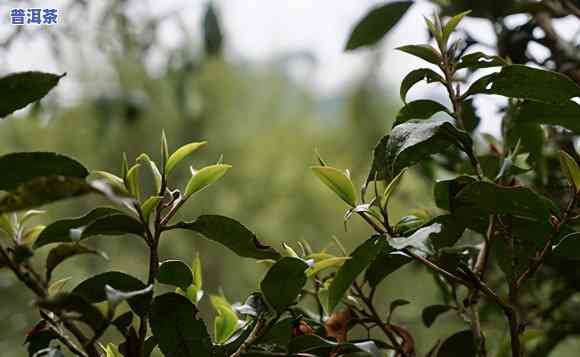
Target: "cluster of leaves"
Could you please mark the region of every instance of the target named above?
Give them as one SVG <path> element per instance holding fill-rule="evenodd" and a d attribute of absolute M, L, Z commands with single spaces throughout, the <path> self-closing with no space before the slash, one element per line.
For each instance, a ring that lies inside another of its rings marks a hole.
<path fill-rule="evenodd" d="M 7 238 L 0 246 L 0 268 L 9 269 L 34 295 L 41 318 L 26 337 L 27 347 L 30 356 L 63 356 L 65 350 L 82 357 L 149 356 L 156 347 L 166 356 L 334 356 L 355 354 L 409 357 L 418 355 L 412 332 L 395 322 L 396 310 L 410 302 L 401 299 L 392 301 L 385 317 L 375 305 L 375 292 L 387 276 L 413 261 L 429 269 L 439 284 L 444 300 L 423 310 L 424 325 L 431 327 L 440 315 L 453 312 L 467 327 L 437 341 L 426 356 L 523 356 L 532 341 L 535 355 L 542 356 L 554 348 L 550 327 L 557 323 L 548 312 L 561 306 L 545 306 L 526 290 L 530 279 L 537 276 L 553 296 L 561 285 L 570 290 L 564 302 L 575 293 L 576 274 L 569 272 L 555 279 L 570 260 L 578 259 L 577 198 L 580 191 L 580 172 L 577 153 L 567 145 L 579 129 L 574 120 L 580 115 L 580 106 L 572 99 L 580 96 L 580 85 L 562 73 L 515 63 L 511 57 L 469 51 L 462 41 L 453 41 L 457 26 L 465 16 L 502 17 L 482 12 L 474 1 L 474 11 L 453 16 L 444 23 L 438 16 L 425 20 L 434 44 L 406 45 L 398 49 L 426 61 L 431 66 L 411 71 L 402 81 L 400 93 L 403 105 L 390 132 L 376 144 L 369 173 L 359 193 L 348 172 L 329 166 L 321 157 L 311 171 L 347 205 L 344 222 L 358 215 L 374 232 L 349 254 L 337 240 L 337 254 L 328 249 L 315 252 L 306 241 L 298 242 L 298 250 L 285 243 L 281 252 L 259 241 L 255 234 L 234 219 L 217 215 L 202 215 L 191 221 L 173 221 L 186 202 L 222 177 L 231 167 L 220 162 L 200 169 L 190 168 L 191 176 L 184 188 L 172 187 L 171 176 L 183 160 L 207 143 L 189 143 L 171 153 L 163 133 L 159 163 L 142 153 L 132 164 L 124 157 L 120 175 L 102 171 L 90 172 L 75 159 L 54 153 L 40 152 L 14 153 L 0 156 L 0 191 L 0 233 Z M 258 291 L 250 294 L 245 302 L 230 304 L 224 295 L 208 295 L 216 313 L 212 337 L 195 307 L 204 297 L 200 256 L 190 265 L 178 260 L 161 260 L 158 251 L 160 242 L 171 230 L 185 230 L 225 246 L 239 256 L 254 259 L 268 267 Z M 52 281 L 53 273 L 64 260 L 80 255 L 107 256 L 88 245 L 89 238 L 121 235 L 135 236 L 149 249 L 147 282 L 117 270 L 92 276 L 68 290 L 66 280 Z M 426 178 L 451 177 L 434 183 L 434 201 L 439 211 L 409 214 L 392 225 L 388 205 L 411 167 L 420 167 Z M 36 72 L 17 73 L 0 79 L 1 118 L 43 98 L 63 76 Z M 392 2 L 371 10 L 356 26 L 347 44 L 347 51 L 378 43 L 413 4 L 409 1 Z M 89 194 L 102 195 L 112 206 L 96 207 L 79 217 L 64 219 L 42 226 L 29 226 L 31 218 L 43 212 L 34 209 L 45 204 Z M 472 101 L 476 95 L 498 95 L 509 99 L 502 118 L 504 126 L 501 140 L 486 136 L 483 145 L 478 145 L 476 129 L 479 123 Z M 483 313 L 489 309 L 504 315 L 511 338 L 506 345 L 488 343 Z M 444 87 L 451 106 L 428 99 L 406 101 L 409 90 L 424 80 Z M 117 330 L 122 341 L 103 345 L 99 341 L 108 330 Z M 48 250 L 42 272 L 32 263 L 42 249 Z M 528 334 L 530 323 L 549 323 L 542 334 Z M 351 338 L 351 330 L 357 326 L 367 330 L 368 338 Z M 475 79 L 478 69 L 499 69 Z M 569 194 L 549 187 L 570 187 Z M 385 338 L 370 338 L 375 329 Z M 501 12 L 515 4 L 502 2 Z M 141 170 L 147 171 L 151 180 L 143 180 Z"/>

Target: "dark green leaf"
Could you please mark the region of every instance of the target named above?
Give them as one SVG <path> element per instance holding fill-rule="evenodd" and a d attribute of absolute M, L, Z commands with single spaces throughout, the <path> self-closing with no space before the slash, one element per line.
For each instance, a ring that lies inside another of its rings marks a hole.
<path fill-rule="evenodd" d="M 32 356 L 35 357 L 66 357 L 60 348 L 51 347 L 48 347 L 46 348 L 38 351 Z"/>
<path fill-rule="evenodd" d="M 437 354 L 437 357 L 448 357 L 452 356 L 471 357 L 476 357 L 476 352 L 473 334 L 471 330 L 465 330 L 460 332 L 456 333 L 445 340 L 442 344 Z"/>
<path fill-rule="evenodd" d="M 439 181 L 435 184 L 434 191 L 434 197 L 436 205 L 440 208 L 449 211 L 453 211 L 454 209 L 453 205 L 454 205 L 455 196 L 464 188 L 469 184 L 473 183 L 477 180 L 475 178 L 468 176 L 459 176 L 455 178 L 450 180 L 443 180 Z"/>
<path fill-rule="evenodd" d="M 158 345 L 157 340 L 155 337 L 156 336 L 151 336 L 147 338 L 144 345 L 144 357 L 150 357 L 153 351 L 157 346 Z"/>
<path fill-rule="evenodd" d="M 489 214 L 510 214 L 524 218 L 548 221 L 550 215 L 552 211 L 557 211 L 557 207 L 546 198 L 541 196 L 530 189 L 525 187 L 504 187 L 488 182 L 476 182 L 468 185 L 456 195 L 455 201 L 458 206 L 465 207 L 473 207 L 483 210 Z"/>
<path fill-rule="evenodd" d="M 488 94 L 495 94 L 513 98 L 527 99 L 547 103 L 557 104 L 566 102 L 570 99 L 580 95 L 580 86 L 564 75 L 560 73 L 530 67 L 522 65 L 510 65 L 502 68 L 500 72 L 485 77 L 474 87 L 475 83 L 468 89 L 469 94 L 481 93 Z"/>
<path fill-rule="evenodd" d="M 448 112 L 447 108 L 441 104 L 435 101 L 431 100 L 417 100 L 408 103 L 400 110 L 393 125 L 393 127 L 412 119 L 426 119 L 431 117 L 435 114 L 439 112 Z"/>
<path fill-rule="evenodd" d="M 376 287 L 389 275 L 402 267 L 412 261 L 410 257 L 400 252 L 389 252 L 390 248 L 386 250 L 383 250 L 369 266 L 365 273 L 365 280 L 367 280 L 372 287 Z"/>
<path fill-rule="evenodd" d="M 432 46 L 428 45 L 405 45 L 396 49 L 415 56 L 435 65 L 439 65 L 442 61 L 441 56 Z"/>
<path fill-rule="evenodd" d="M 347 291 L 360 273 L 370 265 L 381 251 L 384 243 L 385 238 L 381 236 L 375 235 L 367 240 L 353 251 L 350 255 L 351 259 L 348 260 L 340 267 L 330 285 L 328 295 L 328 304 L 329 310 L 333 310 L 341 301 Z"/>
<path fill-rule="evenodd" d="M 57 337 L 56 333 L 51 330 L 46 329 L 35 332 L 31 335 L 27 337 L 26 344 L 28 344 L 27 349 L 29 357 L 31 357 L 37 352 L 50 346 L 50 342 L 56 339 Z"/>
<path fill-rule="evenodd" d="M 95 221 L 97 219 L 109 215 L 121 213 L 121 212 L 113 208 L 105 207 L 100 207 L 92 210 L 86 214 L 80 217 L 60 220 L 48 225 L 39 235 L 34 244 L 34 248 L 37 249 L 48 244 L 60 242 L 72 242 L 78 240 L 72 237 L 76 235 L 76 236 L 80 237 L 80 229 Z M 77 235 L 74 230 L 79 230 Z"/>
<path fill-rule="evenodd" d="M 50 250 L 46 260 L 46 280 L 50 281 L 51 276 L 54 269 L 60 264 L 66 260 L 73 257 L 78 255 L 89 254 L 100 256 L 106 259 L 107 257 L 102 253 L 79 244 L 61 244 L 56 247 Z"/>
<path fill-rule="evenodd" d="M 133 314 L 131 311 L 127 311 L 114 319 L 112 323 L 119 331 L 122 335 L 126 335 L 128 329 L 131 325 L 133 320 Z"/>
<path fill-rule="evenodd" d="M 504 60 L 497 56 L 486 55 L 485 53 L 481 52 L 475 52 L 463 56 L 457 66 L 457 69 L 468 68 L 472 70 L 501 66 L 508 64 Z"/>
<path fill-rule="evenodd" d="M 106 287 L 108 285 L 115 289 L 129 292 L 142 290 L 148 287 L 139 280 L 125 273 L 112 271 L 100 274 L 92 277 L 84 281 L 74 288 L 72 292 L 82 296 L 90 302 L 95 303 L 101 302 L 107 300 Z M 137 296 L 128 300 L 128 302 L 133 311 L 142 316 L 147 313 L 152 293 L 151 294 Z"/>
<path fill-rule="evenodd" d="M 0 106 L 0 118 L 5 117 L 13 112 L 41 99 L 46 95 L 57 85 L 59 81 L 66 74 L 58 75 L 48 73 L 29 71 L 31 72 L 24 72 L 14 73 L 0 78 L 0 98 L 2 98 Z"/>
<path fill-rule="evenodd" d="M 191 270 L 189 266 L 181 261 L 177 260 L 169 260 L 164 262 L 160 264 L 159 270 L 156 277 L 157 281 L 164 284 L 171 285 L 178 287 L 185 291 L 189 286 L 193 284 L 193 275 Z"/>
<path fill-rule="evenodd" d="M 401 83 L 400 90 L 400 96 L 402 101 L 406 103 L 406 97 L 409 90 L 416 84 L 423 80 L 426 80 L 428 84 L 437 82 L 440 83 L 445 83 L 443 77 L 432 70 L 427 68 L 422 68 L 411 71 L 404 78 Z"/>
<path fill-rule="evenodd" d="M 143 297 L 149 300 L 152 295 L 153 291 L 153 285 L 150 285 L 144 289 L 132 291 L 121 291 L 114 288 L 108 285 L 105 285 L 105 292 L 106 296 L 111 308 L 114 310 L 121 302 L 136 298 L 137 297 Z"/>
<path fill-rule="evenodd" d="M 261 259 L 272 259 L 276 260 L 280 258 L 280 254 L 270 247 L 262 244 L 258 241 L 254 233 L 250 231 L 240 223 L 230 218 L 217 215 L 201 215 L 197 220 L 190 222 L 182 222 L 175 225 L 175 228 L 186 229 L 199 233 L 209 240 L 215 241 L 227 247 L 242 257 Z"/>
<path fill-rule="evenodd" d="M 0 170 L 3 174 L 0 177 L 0 190 L 7 191 L 11 191 L 28 182 L 36 178 L 50 176 L 59 176 L 83 179 L 88 176 L 88 172 L 85 167 L 75 160 L 64 155 L 48 152 L 24 152 L 20 153 L 12 153 L 0 157 Z"/>
<path fill-rule="evenodd" d="M 320 353 L 328 353 L 340 348 L 341 354 L 356 353 L 363 353 L 367 356 L 380 357 L 381 354 L 374 341 L 363 341 L 356 343 L 339 343 L 325 339 L 316 335 L 302 335 L 294 338 L 291 341 L 288 349 L 290 354 L 299 353 L 306 353 L 318 355 Z"/>
<path fill-rule="evenodd" d="M 572 233 L 565 236 L 557 245 L 553 247 L 553 255 L 559 258 L 570 260 L 580 260 L 580 233 Z"/>
<path fill-rule="evenodd" d="M 62 293 L 38 302 L 38 306 L 46 310 L 56 312 L 70 312 L 78 314 L 78 319 L 88 325 L 96 331 L 100 330 L 105 325 L 105 318 L 97 307 L 93 306 L 85 297 L 75 293 Z"/>
<path fill-rule="evenodd" d="M 163 354 L 168 357 L 212 357 L 212 343 L 203 320 L 196 318 L 197 309 L 186 297 L 173 293 L 168 293 L 155 298 L 152 303 L 150 321 L 152 331 Z"/>
<path fill-rule="evenodd" d="M 359 21 L 353 30 L 346 45 L 346 50 L 353 50 L 365 46 L 372 45 L 380 40 L 393 28 L 406 12 L 413 3 L 412 1 L 395 1 L 383 5 L 370 10 L 363 19 Z"/>
<path fill-rule="evenodd" d="M 439 118 L 435 117 L 424 120 L 414 120 L 408 121 L 393 128 L 384 149 L 386 150 L 385 161 L 379 165 L 387 168 L 387 172 L 391 178 L 404 168 L 412 165 L 433 154 L 441 152 L 451 145 L 455 145 L 472 157 L 472 140 L 468 133 L 455 127 L 452 118 Z"/>
<path fill-rule="evenodd" d="M 461 237 L 465 229 L 464 225 L 451 215 L 444 215 L 435 218 L 416 231 L 410 237 L 392 237 L 388 239 L 388 243 L 395 249 L 400 250 L 404 248 L 412 248 L 430 256 L 442 248 L 453 246 Z"/>
<path fill-rule="evenodd" d="M 108 215 L 98 218 L 87 226 L 82 231 L 81 240 L 92 236 L 99 235 L 113 236 L 129 234 L 133 234 L 143 236 L 144 232 L 144 228 L 141 222 L 125 214 L 111 214 L 113 215 Z"/>
<path fill-rule="evenodd" d="M 4 195 L 0 199 L 0 214 L 2 213 L 25 210 L 34 208 L 57 201 L 96 192 L 94 188 L 83 179 L 73 177 L 57 176 L 48 176 L 46 177 L 38 177 L 24 183 L 19 186 L 14 190 Z"/>
<path fill-rule="evenodd" d="M 444 305 L 432 305 L 426 307 L 422 312 L 422 320 L 426 327 L 431 327 L 437 318 L 442 314 L 454 308 L 452 306 Z"/>
<path fill-rule="evenodd" d="M 289 306 L 294 303 L 297 297 L 300 293 L 307 280 L 305 273 L 309 266 L 302 259 L 290 257 L 284 257 L 272 266 L 261 283 L 260 286 L 266 300 L 277 312 L 281 312 Z"/>
<path fill-rule="evenodd" d="M 580 133 L 580 105 L 572 101 L 565 101 L 558 104 L 550 104 L 531 101 L 526 101 L 519 105 L 513 116 L 513 121 L 520 123 L 532 123 L 539 124 L 558 125 L 570 130 L 578 134 Z"/>

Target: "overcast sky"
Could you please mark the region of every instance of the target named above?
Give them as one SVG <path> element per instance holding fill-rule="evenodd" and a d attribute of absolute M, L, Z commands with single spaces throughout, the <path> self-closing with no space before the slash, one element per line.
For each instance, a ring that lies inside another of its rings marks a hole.
<path fill-rule="evenodd" d="M 350 82 L 364 73 L 365 58 L 369 55 L 367 50 L 345 53 L 343 47 L 355 23 L 373 6 L 385 2 L 372 0 L 214 0 L 220 11 L 227 36 L 228 55 L 233 59 L 254 62 L 267 61 L 272 58 L 294 52 L 306 51 L 314 55 L 317 65 L 311 73 L 296 78 L 323 95 L 333 95 L 340 92 Z M 427 40 L 423 17 L 432 15 L 434 9 L 428 2 L 419 0 L 405 16 L 396 29 L 389 34 L 383 46 L 384 58 L 381 69 L 381 79 L 390 84 L 396 94 L 396 86 L 407 72 L 425 64 L 410 56 L 393 50 L 398 46 L 411 43 L 420 43 Z M 15 46 L 8 57 L 2 58 L 2 67 L 11 71 L 35 69 L 61 72 L 69 70 L 58 63 L 51 62 L 47 43 L 33 43 L 24 41 Z M 189 27 L 194 38 L 199 38 L 200 22 L 206 0 L 134 0 L 136 14 L 142 11 L 164 14 L 177 12 L 182 21 Z M 3 0 L 0 9 L 2 20 L 0 28 L 0 39 L 12 30 L 8 13 L 11 8 L 22 6 L 30 7 L 25 2 L 16 0 Z M 469 19 L 467 24 L 477 38 L 488 43 L 493 43 L 493 35 L 487 22 Z M 162 40 L 169 46 L 177 46 L 184 41 L 174 23 L 170 21 L 161 27 Z M 51 7 L 64 9 L 63 5 L 67 0 L 35 1 L 28 2 L 42 8 Z M 562 21 L 558 26 L 562 29 L 564 36 L 571 38 L 574 34 L 573 22 Z M 493 115 L 495 108 L 493 101 L 483 106 L 485 118 Z M 410 92 L 410 98 L 425 95 L 427 89 L 419 88 Z M 486 122 L 485 131 L 497 132 L 498 127 Z M 42 27 L 27 27 L 25 31 L 42 31 Z M 63 11 L 59 21 L 67 22 L 67 13 Z M 88 34 L 96 29 L 82 28 Z M 514 23 L 521 21 L 522 17 L 513 19 Z"/>

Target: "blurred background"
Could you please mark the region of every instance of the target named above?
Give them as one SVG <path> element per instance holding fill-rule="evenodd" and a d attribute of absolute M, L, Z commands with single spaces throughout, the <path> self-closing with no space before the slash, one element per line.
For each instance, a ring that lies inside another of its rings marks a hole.
<path fill-rule="evenodd" d="M 348 53 L 342 51 L 354 23 L 380 1 L 362 0 L 273 1 L 257 0 L 104 0 L 4 1 L 0 3 L 0 75 L 28 69 L 68 74 L 55 91 L 38 104 L 0 123 L 0 154 L 16 151 L 57 151 L 76 158 L 92 170 L 120 171 L 123 151 L 133 160 L 144 151 L 158 161 L 161 129 L 165 129 L 172 151 L 187 142 L 207 140 L 210 145 L 195 154 L 188 164 L 199 167 L 215 162 L 223 154 L 224 162 L 234 166 L 222 182 L 201 193 L 181 211 L 184 219 L 192 219 L 202 213 L 219 213 L 238 219 L 257 234 L 260 239 L 280 249 L 282 241 L 296 247 L 296 241 L 307 240 L 314 248 L 335 250 L 333 236 L 350 250 L 371 234 L 367 226 L 353 219 L 345 232 L 343 217 L 345 206 L 310 174 L 309 166 L 315 162 L 315 149 L 331 165 L 349 170 L 357 184 L 362 184 L 369 168 L 373 146 L 387 131 L 401 105 L 397 84 L 408 71 L 419 66 L 417 60 L 393 50 L 398 45 L 428 41 L 422 16 L 430 16 L 435 9 L 429 2 L 418 2 L 379 48 Z M 199 252 L 203 263 L 205 293 L 223 293 L 231 302 L 243 300 L 254 290 L 267 267 L 238 257 L 224 248 L 188 233 L 176 233 L 162 242 L 162 259 L 177 258 L 189 261 Z M 377 305 L 384 309 L 396 298 L 410 299 L 414 303 L 399 310 L 399 322 L 414 332 L 419 352 L 424 353 L 443 329 L 455 329 L 461 323 L 450 317 L 432 331 L 423 326 L 420 315 L 423 307 L 438 298 L 432 277 L 412 264 L 386 279 Z M 73 258 L 58 269 L 55 278 L 71 277 L 68 287 L 73 287 L 90 273 L 123 269 L 140 278 L 145 278 L 146 250 L 139 240 L 123 237 L 90 242 L 108 253 L 109 262 L 89 257 Z M 38 319 L 27 306 L 33 298 L 14 281 L 8 272 L 0 271 L 0 349 L 2 356 L 22 356 L 25 331 Z M 392 207 L 394 221 L 419 207 L 432 207 L 430 188 L 416 173 L 408 176 Z M 51 26 L 11 26 L 9 10 L 18 7 L 58 8 L 59 24 Z M 94 203 L 88 198 L 47 206 L 47 215 L 34 219 L 39 223 L 84 214 Z M 484 118 L 479 132 L 496 133 L 499 125 L 486 119 L 496 114 L 497 103 L 487 98 L 478 114 Z M 469 19 L 465 24 L 482 42 L 495 42 L 494 31 L 486 21 Z M 444 97 L 444 93 L 420 85 L 410 93 L 410 97 Z M 189 175 L 186 165 L 174 177 L 174 183 L 182 187 Z M 564 356 L 578 344 L 568 340 L 554 356 Z M 213 312 L 206 298 L 201 303 L 202 316 L 212 319 Z M 568 34 L 566 18 L 555 23 Z M 505 326 L 499 324 L 493 333 L 501 337 Z M 511 21 L 515 25 L 523 20 L 516 15 Z"/>

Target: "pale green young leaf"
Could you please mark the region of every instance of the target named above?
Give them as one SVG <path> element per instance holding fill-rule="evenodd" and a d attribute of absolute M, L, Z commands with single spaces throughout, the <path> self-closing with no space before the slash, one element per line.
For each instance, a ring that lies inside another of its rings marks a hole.
<path fill-rule="evenodd" d="M 571 184 L 574 188 L 576 193 L 580 193 L 580 169 L 575 159 L 570 155 L 564 151 L 559 151 L 560 162 L 562 170 L 567 177 Z"/>
<path fill-rule="evenodd" d="M 390 199 L 399 186 L 406 171 L 406 169 L 403 169 L 402 171 L 398 173 L 394 179 L 389 183 L 384 192 L 381 198 L 380 207 L 383 209 L 387 207 L 390 200 Z"/>
<path fill-rule="evenodd" d="M 166 135 L 164 130 L 162 130 L 161 141 L 161 151 L 162 163 L 162 167 L 165 168 L 168 161 L 169 156 L 168 145 Z"/>
<path fill-rule="evenodd" d="M 214 328 L 215 342 L 218 344 L 222 344 L 229 339 L 237 329 L 238 325 L 238 317 L 231 305 L 227 301 L 225 298 L 213 295 L 210 298 L 212 304 L 217 313 L 217 315 L 214 321 Z"/>
<path fill-rule="evenodd" d="M 339 267 L 347 260 L 351 257 L 332 257 L 327 259 L 326 259 L 315 262 L 313 266 L 307 269 L 306 272 L 307 277 L 313 276 L 323 270 L 334 267 Z"/>
<path fill-rule="evenodd" d="M 225 175 L 225 173 L 233 166 L 222 164 L 217 164 L 215 165 L 208 166 L 196 171 L 195 171 L 186 186 L 185 191 L 185 199 L 209 186 L 218 180 Z"/>
<path fill-rule="evenodd" d="M 127 188 L 125 186 L 123 179 L 111 173 L 104 171 L 93 171 L 92 173 L 102 178 L 113 187 L 121 192 L 127 192 Z"/>
<path fill-rule="evenodd" d="M 150 169 L 152 176 L 154 180 L 156 192 L 158 194 L 160 194 L 162 183 L 162 176 L 155 162 L 152 160 L 150 158 L 147 154 L 143 153 L 137 159 L 137 161 L 142 161 L 148 165 Z"/>
<path fill-rule="evenodd" d="M 356 207 L 356 193 L 353 182 L 351 180 L 345 173 L 335 168 L 327 166 L 312 166 L 311 168 L 314 173 L 324 184 L 338 195 L 345 202 L 352 207 Z"/>
<path fill-rule="evenodd" d="M 140 199 L 140 181 L 139 172 L 140 164 L 134 164 L 128 171 L 126 177 L 125 184 L 130 194 L 138 200 Z"/>
<path fill-rule="evenodd" d="M 189 155 L 197 150 L 207 144 L 204 140 L 203 142 L 193 143 L 188 144 L 181 147 L 177 150 L 169 157 L 165 166 L 165 174 L 167 178 L 176 166 L 178 164 L 185 158 Z"/>
<path fill-rule="evenodd" d="M 194 280 L 193 284 L 200 292 L 203 286 L 202 272 L 202 268 L 201 261 L 199 253 L 197 253 L 195 258 L 192 263 L 191 268 L 193 274 L 193 278 Z"/>
<path fill-rule="evenodd" d="M 51 284 L 48 288 L 48 295 L 51 296 L 61 293 L 69 280 L 72 278 L 70 277 L 65 277 L 67 278 L 60 279 Z"/>
<path fill-rule="evenodd" d="M 472 10 L 468 10 L 468 11 L 463 12 L 454 16 L 447 22 L 443 28 L 442 32 L 442 36 L 443 42 L 444 44 L 448 44 L 447 43 L 451 34 L 455 29 L 464 17 L 470 14 Z"/>
<path fill-rule="evenodd" d="M 129 167 L 127 156 L 125 152 L 123 153 L 122 164 L 122 173 L 123 181 L 125 180 L 128 173 Z"/>
<path fill-rule="evenodd" d="M 283 247 L 286 251 L 288 255 L 289 256 L 297 258 L 300 258 L 298 254 L 296 253 L 294 249 L 287 244 L 283 242 L 282 245 Z"/>
<path fill-rule="evenodd" d="M 141 211 L 144 219 L 148 222 L 151 214 L 154 210 L 160 203 L 163 199 L 163 197 L 161 196 L 150 196 L 141 206 Z"/>

